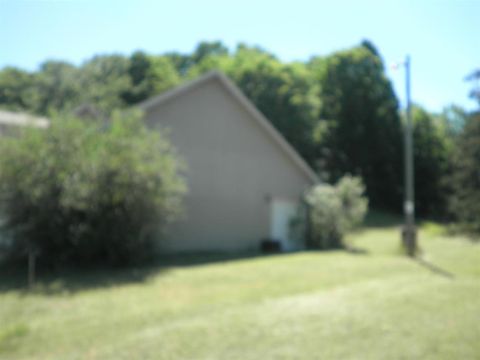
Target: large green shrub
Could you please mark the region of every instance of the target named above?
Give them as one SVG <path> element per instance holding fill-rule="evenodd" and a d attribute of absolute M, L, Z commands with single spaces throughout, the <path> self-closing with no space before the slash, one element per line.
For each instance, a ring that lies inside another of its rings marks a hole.
<path fill-rule="evenodd" d="M 363 196 L 365 189 L 361 179 L 357 177 L 345 176 L 339 180 L 335 186 L 326 184 L 321 184 L 314 187 L 306 194 L 306 202 L 309 208 L 308 217 L 310 229 L 310 237 L 308 241 L 310 247 L 325 249 L 344 247 L 343 241 L 344 235 L 362 221 L 366 213 L 368 206 L 368 202 L 367 198 Z"/>
<path fill-rule="evenodd" d="M 123 264 L 138 259 L 151 252 L 153 241 L 165 224 L 177 216 L 181 210 L 181 202 L 186 186 L 180 174 L 181 169 L 174 150 L 167 139 L 157 131 L 148 131 L 142 123 L 140 114 L 115 114 L 108 123 L 98 121 L 69 118 L 54 119 L 48 129 L 27 128 L 15 137 L 0 139 L 0 199 L 6 229 L 13 239 L 12 255 L 20 255 L 32 247 L 39 251 L 40 260 L 50 263 L 72 263 L 83 264 L 96 263 Z"/>

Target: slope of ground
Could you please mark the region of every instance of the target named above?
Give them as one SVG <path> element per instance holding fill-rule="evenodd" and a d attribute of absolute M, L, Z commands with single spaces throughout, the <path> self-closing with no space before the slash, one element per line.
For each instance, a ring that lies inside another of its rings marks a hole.
<path fill-rule="evenodd" d="M 0 277 L 0 357 L 10 359 L 314 359 L 480 359 L 480 246 L 465 239 L 442 236 L 435 226 L 425 226 L 420 236 L 424 260 L 420 263 L 399 255 L 399 232 L 397 227 L 371 221 L 367 228 L 350 236 L 348 240 L 357 251 L 306 252 L 274 256 L 227 259 L 216 257 L 175 260 L 164 266 L 114 271 L 97 270 L 86 273 L 68 273 L 55 277 L 44 277 L 34 292 L 27 292 L 18 286 L 18 280 Z"/>

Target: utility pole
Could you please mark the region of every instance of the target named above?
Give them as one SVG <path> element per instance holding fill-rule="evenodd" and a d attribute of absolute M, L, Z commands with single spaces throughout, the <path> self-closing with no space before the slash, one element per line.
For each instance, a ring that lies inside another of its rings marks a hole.
<path fill-rule="evenodd" d="M 408 255 L 412 257 L 416 255 L 417 249 L 417 243 L 415 223 L 414 189 L 414 166 L 413 149 L 412 126 L 411 110 L 410 87 L 410 58 L 407 54 L 404 64 L 406 73 L 406 121 L 404 133 L 405 139 L 404 139 L 405 185 L 405 199 L 404 204 L 405 224 L 402 230 L 402 236 L 403 244 Z"/>

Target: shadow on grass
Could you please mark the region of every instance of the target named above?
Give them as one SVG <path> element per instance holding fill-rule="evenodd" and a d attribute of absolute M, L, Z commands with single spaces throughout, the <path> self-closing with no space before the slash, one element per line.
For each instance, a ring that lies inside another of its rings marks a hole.
<path fill-rule="evenodd" d="M 210 253 L 202 254 L 161 255 L 155 261 L 139 266 L 132 266 L 120 268 L 98 267 L 75 269 L 64 268 L 55 270 L 38 269 L 34 287 L 29 290 L 27 280 L 27 267 L 23 265 L 0 265 L 0 293 L 11 291 L 17 291 L 24 295 L 29 294 L 55 295 L 62 294 L 66 295 L 97 288 L 106 288 L 138 283 L 145 283 L 155 276 L 166 273 L 174 268 L 197 266 L 216 263 L 236 261 L 261 257 L 282 256 L 288 253 L 275 253 L 271 254 L 253 253 L 229 254 Z"/>
<path fill-rule="evenodd" d="M 413 259 L 416 263 L 425 268 L 429 270 L 433 273 L 450 279 L 456 278 L 454 274 L 440 267 L 421 258 L 417 257 L 413 258 Z"/>
<path fill-rule="evenodd" d="M 355 255 L 369 255 L 369 251 L 367 249 L 359 247 L 353 246 L 348 246 L 344 249 L 347 253 Z"/>
<path fill-rule="evenodd" d="M 10 291 L 17 291 L 23 294 L 31 293 L 49 295 L 64 294 L 66 295 L 89 289 L 114 287 L 131 283 L 140 283 L 148 281 L 150 277 L 167 270 L 162 268 L 151 266 L 120 268 L 108 268 L 102 267 L 75 269 L 45 270 L 41 268 L 37 270 L 35 284 L 32 289 L 28 288 L 26 267 L 20 266 L 5 266 L 0 269 L 0 293 Z"/>
<path fill-rule="evenodd" d="M 374 210 L 370 210 L 366 216 L 364 221 L 363 226 L 369 228 L 379 228 L 399 226 L 403 225 L 403 219 L 401 215 Z"/>
<path fill-rule="evenodd" d="M 157 266 L 170 268 L 175 267 L 184 267 L 197 266 L 209 264 L 236 261 L 271 256 L 282 256 L 289 253 L 274 252 L 270 253 L 252 252 L 241 252 L 239 253 L 189 253 L 166 255 L 160 255 L 155 262 Z"/>

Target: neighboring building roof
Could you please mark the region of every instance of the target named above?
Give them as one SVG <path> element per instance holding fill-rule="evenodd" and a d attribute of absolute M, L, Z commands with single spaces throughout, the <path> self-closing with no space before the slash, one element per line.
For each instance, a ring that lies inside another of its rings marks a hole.
<path fill-rule="evenodd" d="M 46 128 L 49 124 L 49 119 L 41 117 L 36 117 L 25 113 L 13 112 L 2 110 L 0 110 L 0 125 L 24 126 L 28 125 L 37 127 L 42 128 Z"/>
<path fill-rule="evenodd" d="M 76 107 L 72 112 L 75 117 L 83 119 L 94 119 L 98 120 L 99 119 L 106 120 L 107 117 L 105 116 L 99 108 L 94 105 L 90 103 L 84 103 Z"/>
<path fill-rule="evenodd" d="M 258 123 L 262 129 L 266 132 L 279 147 L 292 160 L 294 164 L 314 182 L 319 182 L 318 177 L 306 162 L 274 127 L 271 123 L 227 76 L 218 71 L 212 71 L 192 81 L 166 92 L 142 102 L 138 105 L 142 110 L 146 111 L 158 105 L 183 94 L 196 87 L 206 82 L 213 80 L 218 80 L 224 87 Z"/>

